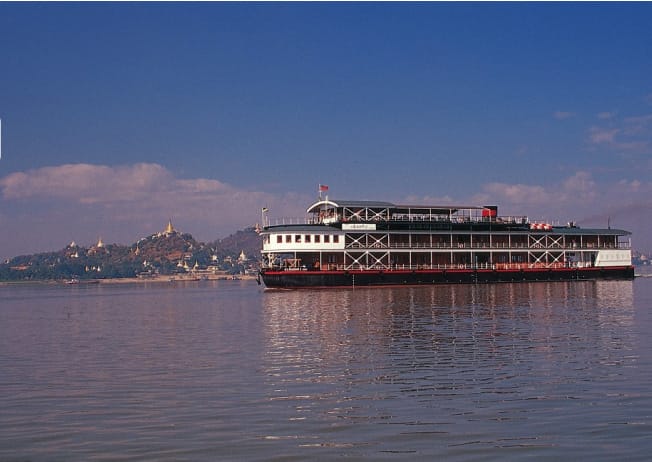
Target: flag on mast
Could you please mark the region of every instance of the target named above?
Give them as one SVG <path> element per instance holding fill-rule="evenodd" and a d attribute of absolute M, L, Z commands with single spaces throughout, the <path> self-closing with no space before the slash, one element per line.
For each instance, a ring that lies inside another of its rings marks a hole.
<path fill-rule="evenodd" d="M 328 191 L 329 187 L 326 185 L 324 185 L 320 184 L 319 186 L 319 190 L 320 192 L 324 192 Z"/>

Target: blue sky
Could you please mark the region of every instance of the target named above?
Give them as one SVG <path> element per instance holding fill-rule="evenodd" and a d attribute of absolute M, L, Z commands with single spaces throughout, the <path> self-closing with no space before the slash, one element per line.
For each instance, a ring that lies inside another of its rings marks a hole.
<path fill-rule="evenodd" d="M 72 240 L 87 246 L 101 236 L 105 242 L 129 243 L 164 228 L 170 216 L 177 227 L 201 240 L 212 240 L 259 221 L 261 206 L 269 207 L 271 216 L 301 216 L 316 194 L 318 183 L 329 184 L 331 197 L 417 203 L 499 204 L 499 211 L 555 222 L 576 221 L 586 226 L 610 224 L 633 231 L 634 248 L 652 251 L 652 178 L 652 51 L 649 28 L 651 3 L 118 3 L 0 3 L 2 158 L 0 162 L 0 257 L 61 248 Z"/>

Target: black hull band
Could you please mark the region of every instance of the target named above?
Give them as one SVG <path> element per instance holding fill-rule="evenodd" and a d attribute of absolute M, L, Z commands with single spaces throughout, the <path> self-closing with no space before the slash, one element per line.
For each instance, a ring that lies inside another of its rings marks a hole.
<path fill-rule="evenodd" d="M 634 279 L 634 266 L 625 266 L 623 267 L 596 267 L 586 268 L 499 270 L 428 270 L 406 271 L 276 271 L 264 270 L 260 273 L 267 288 L 312 288 L 370 286 L 394 286 L 417 285 L 446 284 L 462 284 L 510 282 L 560 281 L 583 280 L 618 279 Z"/>

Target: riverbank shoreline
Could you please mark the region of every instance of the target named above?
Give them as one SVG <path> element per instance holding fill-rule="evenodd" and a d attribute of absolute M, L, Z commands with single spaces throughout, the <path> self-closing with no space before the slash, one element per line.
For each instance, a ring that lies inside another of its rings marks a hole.
<path fill-rule="evenodd" d="M 89 285 L 128 284 L 157 283 L 180 283 L 210 281 L 221 281 L 256 280 L 256 276 L 246 275 L 227 276 L 223 275 L 210 275 L 199 277 L 188 275 L 158 275 L 160 276 L 146 277 L 112 278 L 100 279 L 48 280 L 12 281 L 0 281 L 0 286 L 37 284 L 50 285 L 68 285 L 72 286 L 83 285 Z"/>

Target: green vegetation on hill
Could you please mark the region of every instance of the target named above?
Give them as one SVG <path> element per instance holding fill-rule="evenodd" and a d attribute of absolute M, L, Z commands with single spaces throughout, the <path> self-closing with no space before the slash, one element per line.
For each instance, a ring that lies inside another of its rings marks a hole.
<path fill-rule="evenodd" d="M 17 256 L 0 264 L 0 280 L 11 281 L 62 279 L 95 279 L 133 277 L 143 273 L 164 275 L 186 272 L 189 267 L 209 268 L 234 273 L 241 272 L 256 265 L 260 249 L 260 238 L 253 228 L 248 228 L 225 238 L 207 244 L 196 241 L 190 234 L 175 231 L 150 235 L 129 246 L 114 244 L 93 246 L 86 248 L 72 244 L 58 251 L 29 255 Z M 238 257 L 242 251 L 248 258 L 247 262 L 239 261 Z"/>
<path fill-rule="evenodd" d="M 254 228 L 248 228 L 246 229 L 237 231 L 235 234 L 230 235 L 226 238 L 217 240 L 207 244 L 215 253 L 221 259 L 231 256 L 236 256 L 243 252 L 252 259 L 258 260 L 261 248 L 261 240 L 259 235 L 255 232 Z"/>

